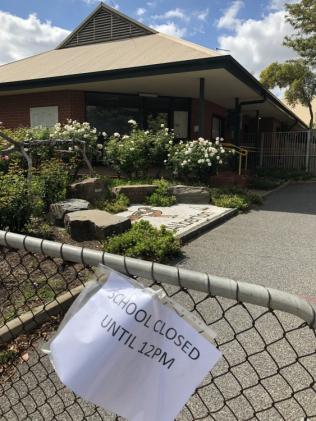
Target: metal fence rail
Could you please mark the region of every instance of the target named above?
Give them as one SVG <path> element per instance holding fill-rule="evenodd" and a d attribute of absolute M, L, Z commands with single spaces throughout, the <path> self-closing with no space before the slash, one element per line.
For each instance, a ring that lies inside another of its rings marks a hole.
<path fill-rule="evenodd" d="M 316 175 L 316 131 L 306 131 L 276 132 L 265 132 L 261 134 L 260 149 L 260 166 L 264 168 L 276 168 L 285 169 L 306 170 Z"/>
<path fill-rule="evenodd" d="M 198 388 L 177 419 L 184 420 L 286 420 L 316 419 L 316 324 L 315 309 L 308 303 L 292 295 L 250 284 L 240 283 L 206 274 L 76 247 L 0 231 L 0 420 L 114 420 L 119 418 L 85 402 L 66 389 L 59 381 L 46 357 L 40 350 L 40 342 L 49 338 L 57 327 L 65 310 L 99 263 L 103 263 L 112 268 L 132 276 L 140 277 L 146 285 L 163 288 L 167 294 L 196 314 L 217 332 L 216 344 L 223 353 L 223 358 Z"/>

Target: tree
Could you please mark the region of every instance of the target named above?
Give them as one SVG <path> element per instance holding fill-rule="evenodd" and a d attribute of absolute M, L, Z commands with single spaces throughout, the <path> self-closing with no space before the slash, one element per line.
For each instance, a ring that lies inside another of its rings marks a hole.
<path fill-rule="evenodd" d="M 260 80 L 263 85 L 269 89 L 272 89 L 276 87 L 286 88 L 285 94 L 285 98 L 290 105 L 294 106 L 299 103 L 306 107 L 308 107 L 310 115 L 310 122 L 309 126 L 311 130 L 314 124 L 314 120 L 312 104 L 313 99 L 316 98 L 316 74 L 311 69 L 303 60 L 295 60 L 284 63 L 280 63 L 274 62 L 262 71 L 260 76 Z"/>
<path fill-rule="evenodd" d="M 296 31 L 294 35 L 285 38 L 284 45 L 292 48 L 297 52 L 299 56 L 305 60 L 306 64 L 312 66 L 316 65 L 316 0 L 301 0 L 300 2 L 292 4 L 287 4 L 285 5 L 287 13 L 287 19 Z"/>

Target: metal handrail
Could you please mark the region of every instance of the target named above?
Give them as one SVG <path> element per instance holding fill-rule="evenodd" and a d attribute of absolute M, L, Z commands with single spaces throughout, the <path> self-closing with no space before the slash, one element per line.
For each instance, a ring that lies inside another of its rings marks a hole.
<path fill-rule="evenodd" d="M 242 158 L 245 157 L 245 172 L 247 171 L 248 161 L 248 150 L 242 147 L 235 145 L 231 143 L 223 143 L 223 147 L 227 149 L 234 150 L 239 156 L 238 174 L 241 175 L 242 171 Z"/>

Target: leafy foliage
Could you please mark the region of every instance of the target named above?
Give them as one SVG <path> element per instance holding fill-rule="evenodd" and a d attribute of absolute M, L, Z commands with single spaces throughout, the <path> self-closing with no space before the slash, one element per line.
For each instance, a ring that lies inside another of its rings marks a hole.
<path fill-rule="evenodd" d="M 39 170 L 39 179 L 42 184 L 43 198 L 45 208 L 47 211 L 51 203 L 60 201 L 65 200 L 67 194 L 67 190 L 69 182 L 69 173 L 66 165 L 62 161 L 55 159 L 49 161 L 42 164 Z"/>
<path fill-rule="evenodd" d="M 282 183 L 278 180 L 273 179 L 265 177 L 253 177 L 249 180 L 248 185 L 248 187 L 253 189 L 262 190 L 271 190 L 277 187 Z"/>
<path fill-rule="evenodd" d="M 308 64 L 315 66 L 316 64 L 316 4 L 315 0 L 302 0 L 298 2 L 286 4 L 287 15 L 287 19 L 297 32 L 293 35 L 285 38 L 284 43 L 285 45 L 294 49 L 301 57 L 305 59 Z"/>
<path fill-rule="evenodd" d="M 250 192 L 240 187 L 235 186 L 227 188 L 211 188 L 211 203 L 216 206 L 220 207 L 231 208 L 236 208 L 241 211 L 247 211 L 253 203 L 254 204 L 258 205 L 262 204 L 262 198 L 258 195 Z"/>
<path fill-rule="evenodd" d="M 8 172 L 0 175 L 0 228 L 15 231 L 20 231 L 27 222 L 34 211 L 41 211 L 42 203 L 38 196 L 38 186 L 36 182 L 34 182 L 29 186 L 25 176 L 22 170 L 15 166 L 10 166 Z"/>
<path fill-rule="evenodd" d="M 158 166 L 162 166 L 167 154 L 167 146 L 173 138 L 173 134 L 168 129 L 163 127 L 158 132 L 145 131 L 138 128 L 137 123 L 133 120 L 128 121 L 132 127 L 130 135 L 124 135 L 122 136 L 118 133 L 114 133 L 109 139 L 105 147 L 105 163 L 111 165 L 117 172 L 127 174 L 128 176 L 137 177 L 145 175 L 151 165 Z"/>
<path fill-rule="evenodd" d="M 32 216 L 28 222 L 25 226 L 24 231 L 28 235 L 36 237 L 50 240 L 54 238 L 53 231 L 53 227 L 44 220 L 41 218 Z"/>
<path fill-rule="evenodd" d="M 174 236 L 172 232 L 167 230 L 164 226 L 159 229 L 155 228 L 147 221 L 140 221 L 133 224 L 132 228 L 128 231 L 122 234 L 107 239 L 103 244 L 103 249 L 108 252 L 133 257 L 160 262 L 166 261 L 169 258 L 176 256 L 180 254 L 180 242 Z"/>
<path fill-rule="evenodd" d="M 283 180 L 306 180 L 310 179 L 314 177 L 313 174 L 305 172 L 304 170 L 289 169 L 275 168 L 266 168 L 268 169 L 259 168 L 258 170 L 257 168 L 257 173 L 258 177 L 269 177 L 270 179 Z"/>
<path fill-rule="evenodd" d="M 285 92 L 285 97 L 289 104 L 293 106 L 299 103 L 308 108 L 310 113 L 310 128 L 312 128 L 314 123 L 314 116 L 312 106 L 313 99 L 316 98 L 316 74 L 305 64 L 300 59 L 295 61 L 287 62 L 282 64 L 275 62 L 262 71 L 260 77 L 261 81 L 267 88 L 271 89 L 277 86 L 281 88 L 288 88 Z"/>
<path fill-rule="evenodd" d="M 170 185 L 170 183 L 165 180 L 161 179 L 154 182 L 155 185 L 157 185 L 157 189 L 148 197 L 146 202 L 151 206 L 166 207 L 174 205 L 176 202 L 176 197 L 172 195 L 168 192 L 168 189 Z"/>
<path fill-rule="evenodd" d="M 114 199 L 106 201 L 98 207 L 102 208 L 101 209 L 111 213 L 117 213 L 121 212 L 126 211 L 129 205 L 129 199 L 123 194 L 119 194 Z"/>

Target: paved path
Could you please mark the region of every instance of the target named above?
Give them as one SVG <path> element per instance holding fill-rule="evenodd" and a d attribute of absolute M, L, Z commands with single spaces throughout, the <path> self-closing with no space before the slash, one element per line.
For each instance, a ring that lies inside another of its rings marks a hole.
<path fill-rule="evenodd" d="M 316 303 L 316 183 L 306 184 L 302 183 L 290 185 L 274 193 L 267 197 L 263 206 L 246 214 L 242 214 L 200 237 L 184 247 L 185 258 L 179 265 L 199 271 L 206 271 L 214 275 L 228 277 L 238 281 L 244 281 L 272 287 L 307 297 L 311 302 Z"/>

